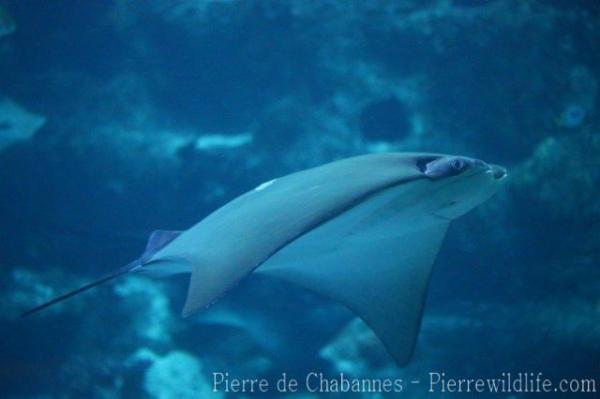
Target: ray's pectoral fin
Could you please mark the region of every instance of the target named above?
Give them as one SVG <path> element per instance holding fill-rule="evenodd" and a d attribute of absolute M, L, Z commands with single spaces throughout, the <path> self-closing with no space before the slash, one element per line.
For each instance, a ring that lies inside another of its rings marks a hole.
<path fill-rule="evenodd" d="M 310 251 L 300 238 L 291 250 L 282 250 L 259 268 L 257 272 L 277 277 L 316 292 L 343 304 L 361 318 L 373 331 L 399 365 L 406 365 L 412 356 L 420 327 L 425 298 L 432 267 L 448 227 L 448 223 L 439 223 L 416 229 L 392 233 L 383 230 L 364 232 L 354 236 L 338 249 L 320 250 L 302 259 L 295 251 Z"/>

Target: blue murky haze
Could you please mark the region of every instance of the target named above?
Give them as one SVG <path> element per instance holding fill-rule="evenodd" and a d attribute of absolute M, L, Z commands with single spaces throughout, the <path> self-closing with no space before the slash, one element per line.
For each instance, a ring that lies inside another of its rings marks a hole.
<path fill-rule="evenodd" d="M 479 397 L 504 399 L 594 397 L 600 392 L 600 129 L 600 7 L 596 1 L 520 0 L 348 0 L 1 0 L 0 9 L 0 398 L 147 398 L 170 399 L 215 398 L 403 398 L 456 397 L 459 380 L 513 378 L 511 390 L 491 394 L 486 387 Z M 153 229 L 184 230 L 224 203 L 272 178 L 353 155 L 388 151 L 421 151 L 468 155 L 508 167 L 507 183 L 493 198 L 452 224 L 431 276 L 422 325 L 414 355 L 407 367 L 399 368 L 367 326 L 342 306 L 282 282 L 251 275 L 208 310 L 184 319 L 180 316 L 187 289 L 187 276 L 159 279 L 128 275 L 22 320 L 23 311 L 102 276 L 138 257 Z M 514 389 L 515 377 L 525 386 L 540 376 L 554 384 L 547 394 Z M 266 392 L 260 392 L 260 379 L 268 381 Z M 392 393 L 382 389 L 389 380 Z"/>

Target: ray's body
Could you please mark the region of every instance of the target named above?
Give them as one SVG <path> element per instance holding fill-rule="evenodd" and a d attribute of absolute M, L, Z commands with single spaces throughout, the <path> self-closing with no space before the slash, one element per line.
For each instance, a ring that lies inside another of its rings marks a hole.
<path fill-rule="evenodd" d="M 506 173 L 503 168 L 465 157 L 417 153 L 389 153 L 354 157 L 299 172 L 264 183 L 221 207 L 183 233 L 156 231 L 150 238 L 146 252 L 129 266 L 105 278 L 27 312 L 32 313 L 68 297 L 128 272 L 137 272 L 160 276 L 190 272 L 190 284 L 183 312 L 185 316 L 210 305 L 252 271 L 281 279 L 342 303 L 365 321 L 380 339 L 399 365 L 406 364 L 412 355 L 419 329 L 431 269 L 450 222 L 489 198 L 497 189 Z"/>

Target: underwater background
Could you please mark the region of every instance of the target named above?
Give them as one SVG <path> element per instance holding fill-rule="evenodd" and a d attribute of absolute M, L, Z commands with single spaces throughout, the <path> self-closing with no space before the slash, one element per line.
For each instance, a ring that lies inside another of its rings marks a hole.
<path fill-rule="evenodd" d="M 457 396 L 428 390 L 430 371 L 456 378 L 494 377 L 506 373 L 541 373 L 552 380 L 600 378 L 600 115 L 598 111 L 600 72 L 600 2 L 581 0 L 336 0 L 0 0 L 0 398 L 99 398 L 386 397 L 371 393 L 212 392 L 213 372 L 228 372 L 231 377 L 278 379 L 283 372 L 301 379 L 311 371 L 331 377 L 403 379 L 405 390 L 388 396 L 414 398 Z M 348 156 L 381 151 L 425 151 L 468 155 L 508 167 L 508 183 L 489 201 L 453 223 L 434 268 L 416 352 L 408 367 L 398 368 L 369 329 L 345 309 L 297 288 L 251 276 L 206 312 L 183 320 L 180 315 L 187 285 L 186 277 L 158 280 L 135 276 L 121 279 L 23 320 L 20 312 L 123 266 L 141 253 L 153 229 L 184 230 L 234 197 L 271 178 Z M 512 399 L 534 397 L 597 397 L 597 393 L 487 393 L 480 396 Z"/>

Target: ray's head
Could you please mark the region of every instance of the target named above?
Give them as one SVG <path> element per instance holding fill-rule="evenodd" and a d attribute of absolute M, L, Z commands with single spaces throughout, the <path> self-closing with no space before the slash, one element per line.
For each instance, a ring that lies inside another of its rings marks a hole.
<path fill-rule="evenodd" d="M 421 158 L 416 164 L 430 184 L 431 188 L 427 194 L 427 205 L 431 213 L 436 216 L 447 219 L 453 219 L 459 217 L 488 199 L 494 194 L 503 183 L 507 175 L 506 169 L 501 166 L 489 164 L 477 159 L 461 156 L 443 156 Z"/>

